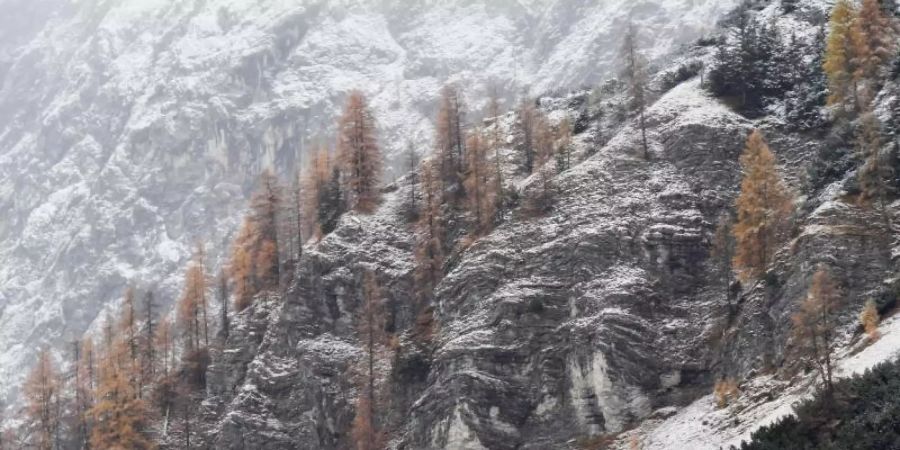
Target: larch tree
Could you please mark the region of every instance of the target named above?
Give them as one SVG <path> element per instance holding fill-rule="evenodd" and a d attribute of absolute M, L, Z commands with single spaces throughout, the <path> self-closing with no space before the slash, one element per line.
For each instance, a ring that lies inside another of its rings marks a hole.
<path fill-rule="evenodd" d="M 174 335 L 171 329 L 171 321 L 167 319 L 161 319 L 157 328 L 155 339 L 156 346 L 159 350 L 160 362 L 159 360 L 160 372 L 155 383 L 153 395 L 153 402 L 163 418 L 162 435 L 168 435 L 169 418 L 175 401 L 177 382 L 175 370 L 175 350 Z"/>
<path fill-rule="evenodd" d="M 419 213 L 418 196 L 418 186 L 419 182 L 418 169 L 420 161 L 419 155 L 412 143 L 408 142 L 405 154 L 405 159 L 406 167 L 408 171 L 410 179 L 409 186 L 409 193 L 404 206 L 404 212 L 409 222 L 415 222 L 418 218 Z"/>
<path fill-rule="evenodd" d="M 493 120 L 489 142 L 489 146 L 493 153 L 494 161 L 493 167 L 494 173 L 493 177 L 495 185 L 495 214 L 498 216 L 502 215 L 505 197 L 503 182 L 503 171 L 501 149 L 504 144 L 500 121 L 501 117 L 501 105 L 498 91 L 496 87 L 491 89 L 488 107 L 488 111 Z"/>
<path fill-rule="evenodd" d="M 523 98 L 518 109 L 518 120 L 517 120 L 519 140 L 518 146 L 523 158 L 523 163 L 522 167 L 525 173 L 532 174 L 537 167 L 537 152 L 535 139 L 536 129 L 540 120 L 540 112 L 536 107 L 533 100 L 527 98 Z"/>
<path fill-rule="evenodd" d="M 206 386 L 206 375 L 209 364 L 208 327 L 208 318 L 205 312 L 208 308 L 206 293 L 207 286 L 203 252 L 199 246 L 194 258 L 189 266 L 185 278 L 185 288 L 178 305 L 178 325 L 184 348 L 182 356 L 181 367 L 185 383 L 189 384 L 194 391 L 199 390 Z"/>
<path fill-rule="evenodd" d="M 647 64 L 638 47 L 638 36 L 637 31 L 633 23 L 629 22 L 619 54 L 622 68 L 620 76 L 627 86 L 632 108 L 637 110 L 642 142 L 643 156 L 646 160 L 649 156 L 649 151 L 647 135 L 646 117 L 648 79 L 647 70 Z"/>
<path fill-rule="evenodd" d="M 319 236 L 330 233 L 335 227 L 340 216 L 343 212 L 343 197 L 341 192 L 340 171 L 333 160 L 327 147 L 318 145 L 311 162 L 306 168 L 303 181 L 306 207 L 304 215 L 306 236 Z"/>
<path fill-rule="evenodd" d="M 138 450 L 155 448 L 154 444 L 145 434 L 147 413 L 145 403 L 138 397 L 133 385 L 129 380 L 128 369 L 119 362 L 124 359 L 121 353 L 129 353 L 127 343 L 117 342 L 111 353 L 104 356 L 100 369 L 100 378 L 95 396 L 97 401 L 90 411 L 93 424 L 90 441 L 92 447 L 99 449 L 122 450 Z"/>
<path fill-rule="evenodd" d="M 840 113 L 844 114 L 849 110 L 854 110 L 857 106 L 856 91 L 854 83 L 854 75 L 856 71 L 854 51 L 854 34 L 853 23 L 858 14 L 850 0 L 837 0 L 832 10 L 829 25 L 829 31 L 823 68 L 827 76 L 829 89 L 828 104 L 837 106 Z"/>
<path fill-rule="evenodd" d="M 833 353 L 835 349 L 837 337 L 836 328 L 839 322 L 837 316 L 845 298 L 827 268 L 820 266 L 812 277 L 812 282 L 807 295 L 800 308 L 792 317 L 793 325 L 793 336 L 799 356 L 805 361 L 814 366 L 820 377 L 827 392 L 832 392 L 834 387 L 833 378 L 834 366 Z"/>
<path fill-rule="evenodd" d="M 220 315 L 219 332 L 221 337 L 220 340 L 223 348 L 228 339 L 230 332 L 230 324 L 228 303 L 229 297 L 228 277 L 224 269 L 221 269 L 217 278 L 217 297 L 219 301 Z"/>
<path fill-rule="evenodd" d="M 373 212 L 379 200 L 378 188 L 382 174 L 382 155 L 377 143 L 375 120 L 362 93 L 354 90 L 348 97 L 343 114 L 338 123 L 338 156 L 340 161 L 344 190 L 348 207 L 356 212 L 365 213 Z"/>
<path fill-rule="evenodd" d="M 189 265 L 185 275 L 185 285 L 177 306 L 179 330 L 186 352 L 191 353 L 203 347 L 203 341 L 202 304 L 206 302 L 206 282 L 202 258 L 195 254 L 194 260 Z"/>
<path fill-rule="evenodd" d="M 250 203 L 250 211 L 233 242 L 229 269 L 235 292 L 234 299 L 236 311 L 241 311 L 252 304 L 254 298 L 259 292 L 277 288 L 281 281 L 281 263 L 279 243 L 279 213 L 282 204 L 283 190 L 278 180 L 270 171 L 266 170 L 261 176 L 258 190 L 254 193 Z M 207 304 L 198 305 L 198 312 L 206 319 Z M 203 327 L 204 342 L 208 344 L 207 326 Z"/>
<path fill-rule="evenodd" d="M 733 228 L 736 244 L 733 267 L 743 282 L 757 277 L 764 273 L 784 234 L 784 229 L 792 212 L 792 198 L 777 171 L 775 157 L 759 130 L 754 130 L 749 137 L 744 151 L 740 158 L 743 175 L 741 190 L 736 202 L 737 220 Z"/>
<path fill-rule="evenodd" d="M 535 116 L 534 129 L 535 167 L 537 169 L 543 168 L 545 164 L 552 160 L 556 149 L 555 146 L 557 137 L 546 116 L 540 112 Z"/>
<path fill-rule="evenodd" d="M 163 376 L 168 376 L 174 367 L 173 361 L 174 355 L 174 336 L 171 329 L 171 321 L 168 319 L 164 319 L 159 322 L 155 336 L 156 347 L 158 348 L 160 353 L 159 358 L 160 369 Z"/>
<path fill-rule="evenodd" d="M 253 241 L 255 234 L 254 223 L 246 217 L 232 246 L 232 251 L 229 266 L 229 272 L 234 288 L 234 302 L 235 310 L 239 312 L 252 304 L 253 296 L 257 293 L 255 272 L 253 261 Z"/>
<path fill-rule="evenodd" d="M 442 87 L 436 124 L 436 137 L 437 153 L 440 164 L 440 172 L 444 183 L 455 190 L 458 194 L 462 194 L 462 183 L 464 179 L 465 161 L 465 147 L 464 124 L 466 111 L 460 90 L 452 84 Z"/>
<path fill-rule="evenodd" d="M 322 234 L 330 234 L 337 226 L 341 217 L 347 208 L 347 200 L 342 182 L 342 176 L 340 166 L 334 164 L 329 170 L 329 174 L 323 187 L 319 192 L 318 209 L 318 219 L 319 229 Z"/>
<path fill-rule="evenodd" d="M 156 377 L 157 358 L 155 340 L 155 334 L 157 330 L 156 313 L 157 305 L 155 301 L 153 290 L 149 290 L 144 294 L 143 309 L 143 326 L 141 343 L 142 347 L 140 365 L 141 381 L 140 385 L 142 390 L 144 386 L 154 381 Z"/>
<path fill-rule="evenodd" d="M 69 377 L 71 383 L 69 387 L 71 398 L 71 404 L 68 409 L 71 414 L 71 421 L 69 428 L 70 439 L 74 442 L 81 448 L 85 448 L 88 440 L 88 434 L 86 433 L 87 425 L 84 406 L 85 404 L 84 396 L 85 392 L 84 385 L 83 372 L 81 369 L 81 360 L 82 342 L 76 339 L 71 342 L 72 350 L 72 358 L 70 363 L 71 373 Z"/>
<path fill-rule="evenodd" d="M 560 173 L 570 169 L 572 165 L 571 157 L 572 153 L 572 134 L 571 125 L 568 116 L 562 120 L 558 126 L 556 141 L 556 148 L 555 152 L 556 158 L 556 164 L 557 172 Z"/>
<path fill-rule="evenodd" d="M 89 448 L 89 439 L 91 432 L 90 410 L 93 406 L 94 402 L 95 378 L 95 357 L 92 337 L 86 337 L 81 341 L 75 343 L 76 355 L 75 374 L 74 379 L 75 403 L 73 409 L 77 419 L 77 438 L 82 448 Z"/>
<path fill-rule="evenodd" d="M 59 414 L 61 387 L 59 383 L 59 375 L 48 349 L 42 349 L 38 355 L 36 363 L 26 378 L 24 388 L 25 410 L 28 423 L 34 428 L 32 433 L 34 447 L 40 450 L 51 450 L 57 446 L 58 430 L 60 425 Z"/>
<path fill-rule="evenodd" d="M 381 376 L 378 367 L 378 360 L 382 358 L 386 342 L 385 325 L 385 315 L 382 295 L 374 273 L 367 270 L 364 274 L 362 289 L 362 305 L 357 320 L 358 333 L 365 356 L 360 376 L 356 415 L 353 424 L 353 439 L 358 450 L 381 450 L 385 443 L 385 435 L 381 430 L 381 425 L 378 420 L 379 414 L 378 391 Z"/>
<path fill-rule="evenodd" d="M 860 128 L 857 139 L 857 151 L 864 163 L 858 171 L 858 178 L 860 190 L 859 202 L 864 205 L 870 205 L 878 211 L 883 221 L 886 233 L 890 236 L 893 228 L 889 198 L 894 193 L 890 181 L 894 176 L 894 171 L 889 159 L 890 154 L 882 151 L 883 143 L 880 120 L 872 113 L 868 112 L 860 116 L 859 124 Z"/>
<path fill-rule="evenodd" d="M 414 254 L 416 264 L 415 277 L 417 296 L 421 302 L 430 301 L 433 292 L 443 275 L 444 251 L 444 223 L 441 205 L 441 194 L 444 190 L 439 169 L 433 160 L 429 160 L 421 165 L 421 173 L 423 196 L 423 207 L 416 228 L 416 244 Z"/>
<path fill-rule="evenodd" d="M 488 149 L 484 142 L 483 133 L 479 128 L 471 132 L 467 140 L 467 162 L 465 186 L 465 191 L 467 195 L 467 204 L 469 212 L 474 216 L 475 230 L 474 235 L 480 235 L 489 232 L 493 225 L 495 216 L 494 212 L 495 200 L 494 184 L 487 155 Z"/>
<path fill-rule="evenodd" d="M 330 159 L 327 150 L 320 145 L 316 145 L 313 149 L 312 158 L 308 161 L 303 169 L 303 173 L 301 182 L 304 196 L 303 228 L 307 236 L 318 235 L 320 232 L 317 218 L 319 209 L 319 193 L 327 180 L 328 168 L 330 164 Z"/>
<path fill-rule="evenodd" d="M 880 317 L 877 306 L 874 300 L 870 299 L 867 300 L 863 309 L 859 315 L 859 321 L 868 337 L 872 341 L 877 340 L 879 337 L 878 327 L 880 322 Z"/>
<path fill-rule="evenodd" d="M 302 176 L 298 173 L 292 191 L 293 196 L 292 201 L 292 222 L 294 234 L 295 248 L 292 252 L 292 257 L 297 264 L 302 257 L 305 238 L 308 234 L 304 233 L 304 214 L 305 208 L 304 203 L 305 195 L 303 191 L 303 187 Z"/>
<path fill-rule="evenodd" d="M 124 297 L 122 314 L 119 323 L 119 334 L 125 340 L 125 344 L 127 351 L 125 356 L 126 360 L 123 364 L 128 379 L 134 388 L 134 392 L 139 393 L 140 389 L 139 364 L 139 353 L 137 313 L 135 306 L 135 287 L 129 286 L 126 290 Z"/>
<path fill-rule="evenodd" d="M 252 229 L 254 233 L 251 249 L 259 289 L 268 289 L 278 287 L 280 280 L 279 231 L 279 213 L 283 200 L 283 189 L 275 175 L 270 170 L 266 170 L 261 174 L 259 185 L 250 202 L 251 214 L 250 218 L 254 225 Z"/>
<path fill-rule="evenodd" d="M 711 256 L 715 261 L 719 275 L 728 305 L 731 306 L 731 298 L 730 287 L 732 279 L 732 263 L 735 252 L 735 241 L 733 233 L 733 218 L 731 214 L 726 212 L 720 215 L 712 241 Z"/>
<path fill-rule="evenodd" d="M 896 33 L 891 19 L 885 15 L 878 0 L 862 0 L 858 13 L 852 21 L 851 28 L 851 36 L 853 52 L 852 66 L 856 69 L 853 74 L 854 84 L 861 87 L 864 98 L 859 100 L 864 104 L 868 104 L 874 94 L 880 86 L 882 74 L 891 59 L 896 56 Z"/>

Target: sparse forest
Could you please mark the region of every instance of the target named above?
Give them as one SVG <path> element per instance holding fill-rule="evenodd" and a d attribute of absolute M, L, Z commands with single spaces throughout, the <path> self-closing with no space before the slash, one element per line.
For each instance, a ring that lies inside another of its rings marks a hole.
<path fill-rule="evenodd" d="M 796 405 L 794 414 L 758 429 L 740 449 L 897 448 L 899 370 L 894 362 L 850 378 L 842 363 L 880 344 L 899 303 L 897 210 L 900 186 L 900 24 L 895 4 L 877 0 L 836 0 L 825 18 L 800 1 L 744 1 L 701 39 L 680 51 L 671 67 L 647 46 L 655 31 L 635 14 L 617 40 L 607 80 L 579 77 L 585 88 L 548 93 L 514 83 L 489 88 L 456 80 L 416 94 L 422 121 L 386 131 L 379 120 L 413 120 L 376 89 L 344 90 L 342 105 L 312 139 L 307 124 L 248 148 L 261 153 L 294 152 L 297 159 L 259 158 L 255 179 L 203 188 L 247 197 L 238 229 L 190 242 L 190 257 L 179 271 L 178 296 L 134 267 L 118 302 L 63 350 L 42 346 L 21 387 L 21 403 L 4 409 L 18 414 L 0 433 L 0 449 L 217 449 L 219 432 L 232 448 L 282 448 L 293 439 L 330 449 L 509 448 L 641 449 L 645 441 L 666 442 L 656 428 L 671 418 L 736 433 L 744 414 L 786 392 L 816 395 Z M 232 78 L 251 77 L 258 88 L 285 81 L 264 73 L 255 58 Z M 152 243 L 126 239 L 119 223 L 83 233 L 111 233 L 127 245 L 169 246 L 159 235 Z M 372 49 L 372 59 L 400 59 L 390 49 Z M 265 55 L 287 65 L 308 56 Z M 411 418 L 439 423 L 426 431 L 409 424 Z M 408 72 L 437 79 L 439 71 L 418 67 Z M 216 27 L 240 27 L 222 11 Z M 296 380 L 306 380 L 315 388 L 293 391 Z M 293 36 L 280 44 L 287 55 L 294 50 Z M 791 21 L 803 22 L 803 34 L 788 30 Z M 297 413 L 292 402 L 315 406 Z"/>

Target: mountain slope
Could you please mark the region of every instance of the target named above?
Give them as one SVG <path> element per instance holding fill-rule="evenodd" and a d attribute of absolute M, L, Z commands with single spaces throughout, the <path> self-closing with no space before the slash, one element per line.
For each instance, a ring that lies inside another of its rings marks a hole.
<path fill-rule="evenodd" d="M 529 84 L 535 92 L 596 81 L 609 71 L 620 31 L 629 16 L 656 29 L 651 55 L 662 56 L 696 36 L 733 2 L 672 0 L 647 2 L 564 0 L 549 2 L 478 2 L 254 1 L 90 0 L 22 9 L 19 1 L 7 0 L 0 7 L 22 15 L 6 16 L 0 51 L 0 238 L 0 344 L 5 350 L 0 367 L 13 375 L 13 386 L 38 345 L 61 345 L 79 336 L 116 302 L 128 282 L 155 289 L 163 301 L 169 303 L 180 286 L 178 272 L 197 238 L 223 250 L 249 189 L 262 167 L 274 166 L 284 175 L 293 173 L 298 157 L 317 135 L 327 139 L 340 102 L 350 89 L 361 89 L 369 95 L 380 124 L 381 141 L 392 155 L 410 139 L 427 150 L 438 89 L 448 80 L 466 85 L 475 111 L 489 84 L 498 84 L 510 96 Z"/>

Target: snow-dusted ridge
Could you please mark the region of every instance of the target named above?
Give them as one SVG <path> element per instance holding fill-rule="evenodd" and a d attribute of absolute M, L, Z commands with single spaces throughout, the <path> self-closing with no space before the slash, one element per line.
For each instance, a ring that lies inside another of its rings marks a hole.
<path fill-rule="evenodd" d="M 733 446 L 739 447 L 742 441 L 750 441 L 750 435 L 761 427 L 769 425 L 792 413 L 796 403 L 813 395 L 819 383 L 815 372 L 789 385 L 768 375 L 749 380 L 742 386 L 741 397 L 733 404 L 723 409 L 717 408 L 713 394 L 704 396 L 683 408 L 667 408 L 646 421 L 639 427 L 624 434 L 618 445 L 622 449 L 627 449 L 632 435 L 638 435 L 644 450 L 664 450 L 678 448 L 689 448 L 693 450 L 710 450 L 727 449 Z M 863 335 L 837 352 L 839 356 L 836 377 L 843 378 L 862 373 L 882 362 L 895 361 L 900 355 L 900 316 L 894 315 L 883 322 L 879 328 L 880 338 L 871 344 Z"/>

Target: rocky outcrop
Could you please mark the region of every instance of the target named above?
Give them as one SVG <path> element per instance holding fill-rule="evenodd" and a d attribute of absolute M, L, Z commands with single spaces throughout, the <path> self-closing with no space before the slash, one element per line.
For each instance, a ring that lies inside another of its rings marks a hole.
<path fill-rule="evenodd" d="M 408 192 L 407 178 L 388 189 L 377 213 L 371 216 L 346 215 L 334 233 L 309 246 L 237 394 L 229 397 L 223 417 L 210 431 L 222 448 L 346 448 L 355 392 L 350 372 L 361 355 L 353 326 L 363 270 L 376 272 L 391 313 L 390 328 L 399 335 L 393 351 L 382 420 L 389 426 L 393 448 L 537 449 L 568 448 L 589 438 L 628 430 L 648 418 L 663 420 L 709 391 L 717 376 L 744 378 L 784 367 L 789 349 L 790 319 L 817 263 L 827 261 L 846 288 L 848 330 L 862 301 L 887 289 L 883 279 L 892 269 L 890 245 L 871 210 L 844 201 L 840 181 L 811 198 L 799 198 L 797 226 L 766 280 L 743 286 L 723 286 L 716 263 L 709 258 L 711 236 L 719 215 L 733 203 L 741 173 L 737 160 L 749 130 L 762 125 L 794 188 L 822 142 L 763 123 L 752 123 L 706 95 L 694 79 L 669 91 L 649 109 L 650 159 L 639 158 L 637 131 L 626 124 L 600 148 L 594 148 L 597 122 L 576 136 L 577 154 L 592 156 L 555 178 L 559 193 L 549 214 L 534 219 L 515 213 L 491 233 L 452 255 L 432 306 L 436 333 L 425 341 L 415 332 L 420 310 L 412 294 L 412 236 L 399 207 Z M 573 116 L 580 112 L 564 108 L 578 102 L 545 102 Z M 497 121 L 506 130 L 513 119 Z M 525 191 L 532 179 L 519 183 Z"/>

